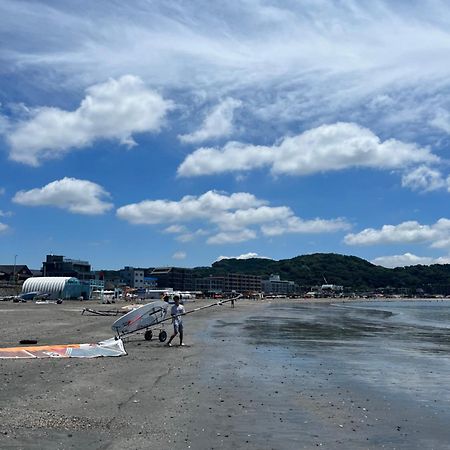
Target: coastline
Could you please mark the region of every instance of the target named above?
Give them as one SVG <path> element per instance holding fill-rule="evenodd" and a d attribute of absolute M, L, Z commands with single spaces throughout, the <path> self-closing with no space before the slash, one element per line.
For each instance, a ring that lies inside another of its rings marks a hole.
<path fill-rule="evenodd" d="M 307 449 L 320 447 L 333 449 L 390 448 L 436 448 L 449 437 L 446 428 L 448 413 L 440 410 L 439 401 L 419 405 L 411 395 L 389 395 L 374 384 L 368 387 L 359 379 L 349 375 L 345 360 L 335 359 L 332 352 L 317 352 L 314 347 L 292 348 L 288 341 L 274 348 L 248 334 L 248 322 L 284 316 L 283 307 L 293 303 L 320 308 L 335 303 L 356 303 L 362 299 L 311 299 L 305 300 L 273 299 L 260 301 L 246 300 L 237 302 L 234 309 L 228 304 L 189 315 L 185 320 L 187 347 L 167 348 L 156 340 L 144 341 L 142 335 L 131 336 L 124 343 L 129 356 L 118 358 L 78 359 L 0 360 L 2 387 L 0 391 L 0 447 L 5 448 L 96 448 L 101 449 L 138 448 L 246 448 Z M 111 336 L 112 317 L 80 316 L 83 306 L 95 307 L 91 302 L 65 302 L 61 305 L 0 304 L 4 325 L 0 331 L 1 346 L 17 345 L 21 338 L 38 338 L 40 344 L 57 344 L 95 342 Z M 208 302 L 200 300 L 186 306 L 187 310 Z M 96 305 L 103 309 L 114 309 L 117 305 Z"/>

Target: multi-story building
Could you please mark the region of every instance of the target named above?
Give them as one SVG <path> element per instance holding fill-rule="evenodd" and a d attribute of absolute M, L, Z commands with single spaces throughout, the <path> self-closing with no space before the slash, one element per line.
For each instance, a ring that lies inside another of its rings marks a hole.
<path fill-rule="evenodd" d="M 120 276 L 124 284 L 130 287 L 140 289 L 145 288 L 144 269 L 131 267 L 129 266 L 125 266 L 124 269 L 120 270 Z"/>
<path fill-rule="evenodd" d="M 272 274 L 268 280 L 262 280 L 262 290 L 265 294 L 280 295 L 290 295 L 298 292 L 298 286 L 295 282 L 291 281 L 281 280 L 279 275 Z"/>
<path fill-rule="evenodd" d="M 193 270 L 188 268 L 170 267 L 160 267 L 152 269 L 150 276 L 157 279 L 157 287 L 162 289 L 167 288 L 171 288 L 176 291 L 190 291 L 194 290 Z"/>
<path fill-rule="evenodd" d="M 261 278 L 260 276 L 244 274 L 231 273 L 224 275 L 224 292 L 235 292 L 242 293 L 257 292 L 261 292 Z"/>
<path fill-rule="evenodd" d="M 201 291 L 204 293 L 222 293 L 224 290 L 224 276 L 208 276 L 210 277 L 199 278 L 195 280 L 195 291 Z"/>
<path fill-rule="evenodd" d="M 70 259 L 60 255 L 47 255 L 45 263 L 43 261 L 42 273 L 44 277 L 74 277 L 81 281 L 87 281 L 96 278 L 91 270 L 91 265 L 86 261 Z"/>

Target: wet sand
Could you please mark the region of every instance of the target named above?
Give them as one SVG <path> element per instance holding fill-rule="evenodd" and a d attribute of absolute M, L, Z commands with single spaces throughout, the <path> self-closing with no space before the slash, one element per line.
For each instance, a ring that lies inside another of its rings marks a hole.
<path fill-rule="evenodd" d="M 320 345 L 320 339 L 313 338 L 301 345 L 292 345 L 284 326 L 287 312 L 278 301 L 269 302 L 241 301 L 232 309 L 228 304 L 187 316 L 184 320 L 187 346 L 167 348 L 156 340 L 146 342 L 140 334 L 127 339 L 125 345 L 128 355 L 122 358 L 14 360 L 0 360 L 0 448 L 49 449 L 78 448 L 113 449 L 131 448 L 192 449 L 244 448 L 253 449 L 310 449 L 318 447 L 332 449 L 444 449 L 450 446 L 448 401 L 431 391 L 425 394 L 419 390 L 424 382 L 444 391 L 449 374 L 446 365 L 429 366 L 429 378 L 415 377 L 414 366 L 405 375 L 411 382 L 403 389 L 389 389 L 388 383 L 402 383 L 401 378 L 389 377 L 394 371 L 387 366 L 385 373 L 371 363 L 370 354 L 378 352 L 360 336 L 355 338 L 362 344 L 346 353 L 337 353 L 338 346 Z M 96 342 L 111 336 L 112 317 L 81 316 L 80 312 L 84 306 L 95 307 L 92 303 L 65 302 L 61 305 L 0 304 L 1 323 L 0 346 L 16 346 L 21 339 L 37 338 L 40 344 L 54 344 Z M 305 308 L 328 308 L 327 304 L 309 304 Z M 187 311 L 205 302 L 186 304 Z M 96 305 L 103 309 L 114 309 L 117 305 Z"/>

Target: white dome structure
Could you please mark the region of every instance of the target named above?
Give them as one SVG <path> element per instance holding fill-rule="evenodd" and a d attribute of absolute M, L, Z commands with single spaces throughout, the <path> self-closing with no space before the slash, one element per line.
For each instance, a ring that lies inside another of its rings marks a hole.
<path fill-rule="evenodd" d="M 83 295 L 84 287 L 77 278 L 69 277 L 33 277 L 26 279 L 22 287 L 22 294 L 25 294 L 35 292 L 42 294 L 49 294 L 49 298 L 54 299 L 64 299 L 77 298 Z"/>

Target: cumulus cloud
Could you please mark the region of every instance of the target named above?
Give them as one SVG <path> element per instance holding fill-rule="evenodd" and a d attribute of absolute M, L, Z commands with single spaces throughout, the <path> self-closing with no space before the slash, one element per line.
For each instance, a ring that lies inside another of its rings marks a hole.
<path fill-rule="evenodd" d="M 410 266 L 417 265 L 450 264 L 450 257 L 440 257 L 436 258 L 432 257 L 420 257 L 408 252 L 401 255 L 384 256 L 376 258 L 372 261 L 373 264 L 378 265 L 389 268 Z"/>
<path fill-rule="evenodd" d="M 183 225 L 173 224 L 175 225 L 171 225 L 164 230 L 164 232 L 168 233 L 173 234 L 183 233 L 187 231 L 187 228 Z"/>
<path fill-rule="evenodd" d="M 186 258 L 187 256 L 186 252 L 180 251 L 176 251 L 172 256 L 173 259 L 178 260 L 182 260 Z"/>
<path fill-rule="evenodd" d="M 272 259 L 272 258 L 261 256 L 257 253 L 253 252 L 249 252 L 249 253 L 242 254 L 238 256 L 224 256 L 222 255 L 218 257 L 215 261 L 216 262 L 226 259 L 234 259 L 243 260 L 256 258 L 259 259 Z"/>
<path fill-rule="evenodd" d="M 0 234 L 8 230 L 9 228 L 9 226 L 5 224 L 0 222 Z"/>
<path fill-rule="evenodd" d="M 273 174 L 308 175 L 320 172 L 333 171 L 359 167 L 377 169 L 397 169 L 414 164 L 439 162 L 439 158 L 431 153 L 429 149 L 393 139 L 382 141 L 370 130 L 353 123 L 340 123 L 329 125 L 323 125 L 292 137 L 285 137 L 281 142 L 270 147 L 250 145 L 237 142 L 229 142 L 222 148 L 201 148 L 188 155 L 178 169 L 178 175 L 187 177 L 235 171 L 246 171 L 268 166 Z"/>
<path fill-rule="evenodd" d="M 447 183 L 444 179 L 441 172 L 437 169 L 434 169 L 424 165 L 415 168 L 402 176 L 402 186 L 407 187 L 413 190 L 418 191 L 434 191 L 443 188 L 447 187 Z"/>
<path fill-rule="evenodd" d="M 167 233 L 179 234 L 176 239 L 181 242 L 188 242 L 199 236 L 209 235 L 206 243 L 213 244 L 223 244 L 244 241 L 257 238 L 259 234 L 266 235 L 281 235 L 287 233 L 325 233 L 348 229 L 349 225 L 342 219 L 318 219 L 307 221 L 300 219 L 288 206 L 269 206 L 267 201 L 259 199 L 251 194 L 243 192 L 230 194 L 214 191 L 209 191 L 199 196 L 185 196 L 180 201 L 158 200 L 145 200 L 139 203 L 131 204 L 119 207 L 116 216 L 133 224 L 162 224 L 169 225 L 163 230 Z M 189 231 L 184 224 L 190 222 L 201 222 L 202 226 L 209 225 L 208 229 L 200 228 L 193 232 Z"/>
<path fill-rule="evenodd" d="M 254 230 L 250 229 L 243 229 L 239 231 L 228 231 L 220 232 L 208 238 L 207 241 L 208 244 L 233 244 L 247 241 L 252 239 L 256 239 L 257 234 Z"/>
<path fill-rule="evenodd" d="M 189 231 L 186 227 L 185 231 L 180 232 L 180 233 L 176 238 L 176 240 L 183 243 L 190 242 L 198 238 L 199 237 L 204 236 L 210 234 L 205 230 L 201 228 L 194 231 Z"/>
<path fill-rule="evenodd" d="M 428 243 L 431 247 L 440 248 L 445 248 L 450 246 L 450 219 L 442 218 L 432 225 L 423 225 L 416 221 L 408 221 L 395 225 L 385 225 L 380 229 L 368 228 L 358 233 L 352 233 L 345 236 L 344 242 L 349 245 L 375 245 L 396 244 L 409 243 L 407 244 L 424 243 Z"/>
<path fill-rule="evenodd" d="M 132 135 L 136 133 L 149 132 L 156 132 L 160 130 L 167 112 L 172 108 L 172 103 L 164 98 L 159 94 L 147 88 L 141 79 L 130 75 L 91 86 L 86 91 L 86 96 L 75 111 L 67 111 L 54 107 L 41 107 L 33 109 L 29 119 L 18 122 L 6 136 L 10 147 L 10 158 L 16 161 L 34 166 L 39 165 L 43 160 L 60 157 L 73 149 L 86 147 L 99 139 L 115 139 L 128 146 L 135 145 Z"/>
<path fill-rule="evenodd" d="M 215 191 L 209 191 L 199 197 L 191 196 L 185 196 L 180 201 L 158 200 L 146 200 L 139 203 L 128 205 L 118 208 L 117 213 L 118 217 L 134 224 L 152 224 L 176 222 L 186 222 L 198 219 L 211 217 L 218 212 L 234 209 L 244 209 L 264 204 L 267 202 L 257 199 L 254 195 L 247 193 L 236 193 L 229 195 Z"/>
<path fill-rule="evenodd" d="M 242 209 L 232 212 L 223 212 L 211 218 L 212 221 L 216 223 L 221 229 L 228 230 L 233 230 L 257 224 L 271 223 L 275 221 L 282 221 L 292 217 L 294 212 L 288 207 L 284 206 L 278 207 L 262 206 L 255 208 Z"/>
<path fill-rule="evenodd" d="M 222 137 L 226 137 L 232 134 L 233 130 L 233 120 L 234 110 L 242 105 L 242 101 L 231 98 L 226 98 L 211 111 L 205 119 L 200 129 L 192 133 L 179 136 L 179 138 L 182 142 L 189 143 L 198 143 Z"/>
<path fill-rule="evenodd" d="M 52 182 L 41 188 L 37 188 L 27 191 L 18 191 L 13 198 L 14 202 L 22 205 L 31 206 L 51 206 L 67 210 L 73 213 L 92 215 L 102 214 L 111 209 L 114 205 L 104 199 L 110 198 L 110 194 L 103 189 L 100 185 L 86 180 L 65 177 L 63 179 Z"/>
<path fill-rule="evenodd" d="M 311 220 L 303 220 L 297 217 L 291 216 L 285 221 L 275 221 L 270 224 L 266 224 L 261 227 L 262 233 L 267 236 L 275 236 L 288 233 L 307 234 L 326 233 L 335 232 L 343 230 L 347 230 L 352 227 L 346 220 L 341 218 L 330 220 L 319 219 L 319 218 Z"/>

